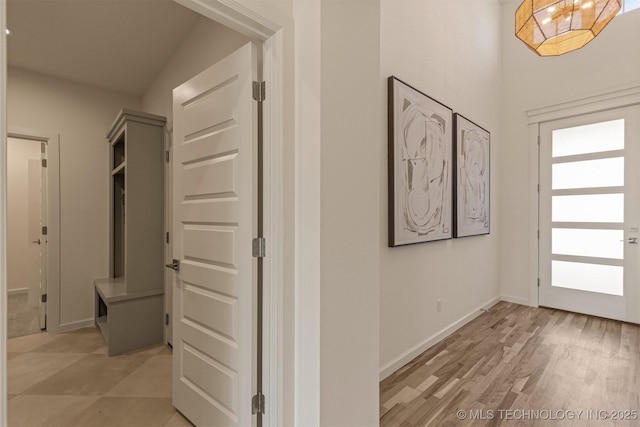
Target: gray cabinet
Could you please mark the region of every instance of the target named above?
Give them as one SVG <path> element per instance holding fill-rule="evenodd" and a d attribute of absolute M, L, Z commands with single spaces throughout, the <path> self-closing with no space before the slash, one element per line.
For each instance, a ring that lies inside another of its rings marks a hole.
<path fill-rule="evenodd" d="M 111 148 L 109 162 L 111 174 L 110 198 L 110 244 L 109 277 L 94 280 L 96 324 L 103 334 L 110 356 L 133 350 L 161 342 L 163 337 L 164 277 L 164 139 L 166 119 L 160 116 L 124 109 L 119 114 L 107 136 Z"/>

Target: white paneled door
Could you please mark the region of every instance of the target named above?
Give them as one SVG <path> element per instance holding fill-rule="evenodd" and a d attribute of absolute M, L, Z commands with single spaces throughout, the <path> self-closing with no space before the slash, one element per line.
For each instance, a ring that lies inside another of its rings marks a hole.
<path fill-rule="evenodd" d="M 540 125 L 540 234 L 539 238 L 540 270 L 539 305 L 632 322 L 640 323 L 640 201 L 640 106 L 632 106 L 544 123 Z"/>
<path fill-rule="evenodd" d="M 256 364 L 255 292 L 257 272 L 257 262 L 252 256 L 252 238 L 257 236 L 257 108 L 252 96 L 252 82 L 257 78 L 257 47 L 250 43 L 174 90 L 173 179 L 173 255 L 181 263 L 174 277 L 173 332 L 173 400 L 175 407 L 197 426 L 255 426 L 251 400 L 255 390 Z"/>

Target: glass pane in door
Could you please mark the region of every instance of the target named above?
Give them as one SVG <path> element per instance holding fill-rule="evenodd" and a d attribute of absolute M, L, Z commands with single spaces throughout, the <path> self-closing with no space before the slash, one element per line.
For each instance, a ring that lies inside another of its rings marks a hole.
<path fill-rule="evenodd" d="M 591 194 L 589 195 L 574 195 L 552 196 L 552 222 L 593 222 L 622 223 L 624 220 L 624 194 Z"/>
<path fill-rule="evenodd" d="M 624 249 L 623 242 L 624 234 L 623 230 L 581 229 L 572 229 L 554 228 L 552 231 L 552 253 L 560 255 L 568 255 L 614 259 L 623 259 L 623 253 Z"/>
<path fill-rule="evenodd" d="M 624 195 L 625 173 L 623 152 L 624 146 L 624 120 L 615 120 L 555 130 L 552 133 L 551 185 L 551 286 L 614 295 L 623 295 L 624 226 L 625 199 Z"/>
<path fill-rule="evenodd" d="M 552 285 L 554 286 L 622 296 L 623 294 L 623 266 L 618 266 L 558 261 L 553 260 L 552 263 Z"/>
<path fill-rule="evenodd" d="M 552 165 L 552 189 L 568 189 L 604 187 L 612 187 L 624 185 L 624 157 L 614 157 L 603 159 L 558 163 Z"/>
<path fill-rule="evenodd" d="M 624 148 L 624 119 L 596 123 L 582 126 L 553 130 L 552 157 L 558 157 L 591 153 L 619 150 Z"/>

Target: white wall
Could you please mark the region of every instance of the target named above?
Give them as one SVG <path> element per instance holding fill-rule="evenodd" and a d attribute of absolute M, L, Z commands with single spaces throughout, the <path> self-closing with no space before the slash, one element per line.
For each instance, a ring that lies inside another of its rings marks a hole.
<path fill-rule="evenodd" d="M 320 415 L 320 320 L 320 286 L 321 282 L 320 267 L 320 192 L 321 122 L 320 118 L 321 42 L 321 2 L 297 1 L 294 5 L 296 36 L 296 120 L 297 124 L 296 138 L 299 142 L 295 155 L 296 168 L 295 182 L 296 214 L 296 246 L 298 250 L 296 260 L 298 265 L 296 279 L 299 283 L 295 297 L 295 339 L 304 345 L 299 346 L 295 361 L 295 387 L 299 394 L 305 397 L 296 401 L 295 414 L 296 425 L 303 426 L 319 425 Z"/>
<path fill-rule="evenodd" d="M 183 41 L 148 88 L 142 98 L 142 107 L 143 111 L 167 117 L 168 122 L 172 122 L 172 93 L 173 89 L 215 63 L 248 42 L 248 38 L 219 24 L 205 17 L 200 17 L 194 28 Z"/>
<path fill-rule="evenodd" d="M 93 279 L 108 276 L 108 227 L 109 195 L 108 146 L 105 135 L 122 107 L 140 109 L 140 100 L 134 97 L 107 91 L 15 68 L 9 68 L 7 96 L 9 126 L 37 130 L 53 131 L 60 134 L 60 181 L 61 251 L 60 328 L 72 328 L 93 323 L 93 302 L 94 294 Z"/>
<path fill-rule="evenodd" d="M 40 236 L 30 234 L 30 214 L 33 209 L 39 210 L 39 204 L 35 206 L 30 206 L 29 187 L 29 161 L 34 160 L 39 163 L 41 147 L 40 142 L 12 138 L 8 138 L 7 145 L 7 154 L 8 160 L 7 171 L 8 187 L 7 191 L 8 207 L 8 243 L 8 290 L 26 289 L 30 294 L 37 290 L 39 282 L 39 247 L 31 242 Z"/>
<path fill-rule="evenodd" d="M 382 373 L 388 375 L 425 349 L 441 331 L 471 314 L 480 314 L 479 308 L 499 297 L 499 238 L 501 227 L 498 202 L 501 189 L 499 155 L 502 139 L 500 127 L 501 32 L 501 9 L 497 0 L 458 1 L 442 0 L 414 1 L 383 0 L 381 12 L 381 57 L 379 89 L 386 99 L 386 78 L 392 74 L 490 131 L 491 135 L 491 235 L 480 236 L 392 248 L 387 248 L 387 148 L 386 125 L 378 147 L 381 159 L 379 163 L 380 219 L 380 362 Z M 436 313 L 436 299 L 442 299 L 442 313 Z M 386 108 L 378 120 L 386 124 Z"/>
<path fill-rule="evenodd" d="M 383 122 L 379 121 L 385 102 L 379 91 L 375 90 L 379 82 L 381 13 L 379 0 L 369 1 L 334 0 L 321 2 L 321 111 L 321 170 L 321 226 L 320 230 L 321 324 L 321 396 L 320 426 L 370 426 L 378 424 L 378 394 L 379 296 L 380 220 L 380 187 L 381 141 Z"/>
<path fill-rule="evenodd" d="M 635 10 L 618 16 L 590 43 L 581 49 L 559 57 L 538 57 L 513 35 L 513 24 L 514 14 L 519 2 L 513 1 L 503 6 L 502 27 L 503 61 L 502 114 L 504 143 L 500 154 L 501 172 L 501 195 L 500 202 L 501 220 L 501 279 L 502 295 L 513 300 L 534 304 L 538 302 L 529 300 L 529 276 L 531 268 L 529 246 L 529 188 L 537 183 L 530 183 L 529 174 L 531 165 L 527 116 L 527 110 L 608 92 L 622 88 L 640 85 L 640 50 L 637 43 L 640 38 L 640 10 Z"/>

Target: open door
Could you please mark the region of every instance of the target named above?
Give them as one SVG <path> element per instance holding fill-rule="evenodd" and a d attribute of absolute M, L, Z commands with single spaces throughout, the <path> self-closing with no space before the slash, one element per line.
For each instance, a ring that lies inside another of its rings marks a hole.
<path fill-rule="evenodd" d="M 257 47 L 251 42 L 174 90 L 173 175 L 173 248 L 174 261 L 173 346 L 173 402 L 175 407 L 197 426 L 250 426 L 257 424 L 252 412 L 252 397 L 256 389 L 257 362 L 256 349 L 256 301 L 257 263 L 252 254 L 252 241 L 257 231 L 257 169 L 258 111 L 252 96 L 252 85 L 257 76 Z"/>

